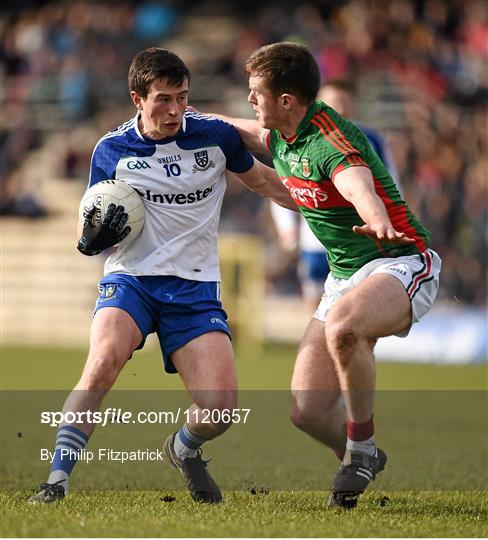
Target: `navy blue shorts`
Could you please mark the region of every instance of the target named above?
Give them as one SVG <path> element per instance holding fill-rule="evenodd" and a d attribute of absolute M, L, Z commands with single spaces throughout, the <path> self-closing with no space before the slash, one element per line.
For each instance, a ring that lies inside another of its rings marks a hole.
<path fill-rule="evenodd" d="M 227 323 L 227 316 L 220 301 L 220 284 L 216 282 L 204 282 L 189 280 L 173 276 L 134 276 L 122 274 L 108 274 L 99 283 L 99 296 L 96 303 L 95 312 L 106 307 L 117 307 L 129 313 L 141 331 L 143 339 L 138 349 L 143 347 L 146 338 L 150 333 L 157 332 L 164 360 L 165 369 L 169 374 L 178 372 L 169 358 L 172 353 L 193 339 L 208 332 L 221 331 L 231 336 Z"/>

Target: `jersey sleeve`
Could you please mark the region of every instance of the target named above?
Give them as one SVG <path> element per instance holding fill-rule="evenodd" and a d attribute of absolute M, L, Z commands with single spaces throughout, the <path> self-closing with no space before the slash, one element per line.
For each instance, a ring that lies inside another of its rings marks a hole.
<path fill-rule="evenodd" d="M 254 160 L 251 154 L 244 146 L 241 138 L 237 130 L 229 124 L 223 123 L 226 127 L 222 132 L 223 138 L 222 136 L 221 148 L 224 153 L 226 160 L 226 168 L 230 171 L 236 173 L 244 173 L 250 170 L 254 164 Z"/>
<path fill-rule="evenodd" d="M 337 173 L 354 166 L 360 166 L 369 167 L 367 163 L 364 160 L 359 150 L 358 150 L 353 147 L 347 147 L 339 146 L 331 141 L 322 141 L 326 146 L 326 158 L 323 162 L 323 167 L 325 175 L 333 181 Z"/>
<path fill-rule="evenodd" d="M 119 155 L 115 151 L 109 140 L 101 139 L 97 144 L 92 154 L 88 187 L 90 187 L 101 181 L 115 178 L 116 167 L 119 157 Z"/>
<path fill-rule="evenodd" d="M 322 169 L 324 176 L 329 178 L 333 181 L 336 174 L 350 167 L 359 166 L 369 167 L 363 155 L 363 151 L 370 145 L 363 133 L 355 126 L 351 122 L 347 122 L 347 134 L 345 133 L 344 126 L 338 125 L 329 117 L 327 117 L 327 123 L 319 119 L 311 121 L 319 128 L 320 133 L 317 140 L 316 149 L 320 154 L 312 157 L 318 162 Z"/>

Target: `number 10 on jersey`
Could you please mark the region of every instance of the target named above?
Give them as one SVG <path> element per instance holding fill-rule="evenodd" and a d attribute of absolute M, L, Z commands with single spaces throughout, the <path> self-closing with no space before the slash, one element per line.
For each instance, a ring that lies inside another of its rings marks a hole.
<path fill-rule="evenodd" d="M 166 172 L 167 176 L 167 177 L 176 176 L 180 176 L 181 172 L 181 168 L 178 164 L 174 163 L 170 163 L 172 164 L 164 164 L 163 166 Z"/>

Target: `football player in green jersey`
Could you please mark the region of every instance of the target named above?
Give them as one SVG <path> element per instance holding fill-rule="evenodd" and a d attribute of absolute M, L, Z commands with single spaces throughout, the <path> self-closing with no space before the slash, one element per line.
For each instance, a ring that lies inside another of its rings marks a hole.
<path fill-rule="evenodd" d="M 319 67 L 307 47 L 292 43 L 277 43 L 260 48 L 252 54 L 246 63 L 246 72 L 249 78 L 249 101 L 256 114 L 256 120 L 224 118 L 236 126 L 249 149 L 260 153 L 266 147 L 271 154 L 275 168 L 312 230 L 327 249 L 330 273 L 325 283 L 323 297 L 306 331 L 299 349 L 293 376 L 291 417 L 295 425 L 333 450 L 342 463 L 332 483 L 331 504 L 349 508 L 355 506 L 360 495 L 386 464 L 386 453 L 375 446 L 373 418 L 375 383 L 375 365 L 373 349 L 378 338 L 393 335 L 406 336 L 411 328 L 430 308 L 437 294 L 441 262 L 439 256 L 429 248 L 430 234 L 407 206 L 387 170 L 361 130 L 324 103 L 315 99 L 320 85 Z"/>

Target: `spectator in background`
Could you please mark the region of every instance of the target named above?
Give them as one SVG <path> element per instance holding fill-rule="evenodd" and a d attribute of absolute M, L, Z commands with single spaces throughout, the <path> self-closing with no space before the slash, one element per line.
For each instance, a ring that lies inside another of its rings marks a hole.
<path fill-rule="evenodd" d="M 18 8 L 2 12 L 3 23 L 0 42 L 0 55 L 5 81 L 1 103 L 5 119 L 0 139 L 4 184 L 1 188 L 0 210 L 1 214 L 12 214 L 38 217 L 45 214 L 37 209 L 36 194 L 29 192 L 29 183 L 18 179 L 20 169 L 30 153 L 46 144 L 53 133 L 66 132 L 66 139 L 81 138 L 86 128 L 82 123 L 96 118 L 107 107 L 127 108 L 128 104 L 126 95 L 121 92 L 126 80 L 125 67 L 133 55 L 133 51 L 139 49 L 149 40 L 157 40 L 168 35 L 177 19 L 178 14 L 172 6 L 160 6 L 154 2 L 100 2 L 86 7 L 80 2 L 61 2 L 51 1 L 42 6 L 26 9 Z M 91 153 L 85 154 L 83 144 L 73 151 L 64 140 L 57 150 L 61 162 L 66 160 L 66 171 L 59 170 L 61 176 L 83 178 L 86 173 L 86 165 Z M 19 204 L 18 189 L 27 190 Z M 19 118 L 27 120 L 19 127 Z M 82 171 L 78 163 L 86 164 Z"/>
<path fill-rule="evenodd" d="M 316 310 L 324 291 L 324 283 L 329 271 L 325 248 L 312 232 L 305 219 L 300 215 L 275 204 L 271 202 L 271 211 L 281 247 L 288 252 L 299 250 L 298 270 L 297 274 L 300 282 L 302 296 L 310 313 Z M 318 98 L 334 109 L 346 119 L 354 119 L 356 112 L 356 88 L 353 82 L 346 79 L 330 79 L 323 84 L 319 91 Z M 388 169 L 400 192 L 402 191 L 398 181 L 397 172 L 391 154 L 382 137 L 377 131 L 356 122 L 367 137 L 372 147 Z"/>
<path fill-rule="evenodd" d="M 236 85 L 244 84 L 241 66 L 251 51 L 266 43 L 293 39 L 308 45 L 318 61 L 323 79 L 351 77 L 367 89 L 375 107 L 367 111 L 368 121 L 382 128 L 392 151 L 406 200 L 434 234 L 436 247 L 446 263 L 438 299 L 486 305 L 486 294 L 486 201 L 487 96 L 488 11 L 485 0 L 392 0 L 384 3 L 355 0 L 290 4 L 271 0 L 264 5 L 251 0 L 245 6 L 227 1 L 206 5 L 202 21 L 202 2 L 165 2 L 120 0 L 116 3 L 105 0 L 95 3 L 23 0 L 19 3 L 8 2 L 2 11 L 0 59 L 4 81 L 2 97 L 3 123 L 0 134 L 2 176 L 9 189 L 2 185 L 2 206 L 6 201 L 6 192 L 18 191 L 13 177 L 25 176 L 18 170 L 33 151 L 49 152 L 66 165 L 66 172 L 47 170 L 45 176 L 84 178 L 91 153 L 69 140 L 54 145 L 53 132 L 66 134 L 65 139 L 81 140 L 86 129 L 99 133 L 107 123 L 116 124 L 130 104 L 123 92 L 126 66 L 135 51 L 171 39 L 177 49 L 184 48 L 195 76 L 192 95 L 197 106 L 206 104 L 218 95 L 218 110 L 239 115 Z M 226 230 L 255 232 L 264 228 L 257 221 L 261 202 L 250 193 L 242 201 L 238 186 L 224 199 L 222 223 Z M 212 33 L 206 29 L 219 18 Z"/>

